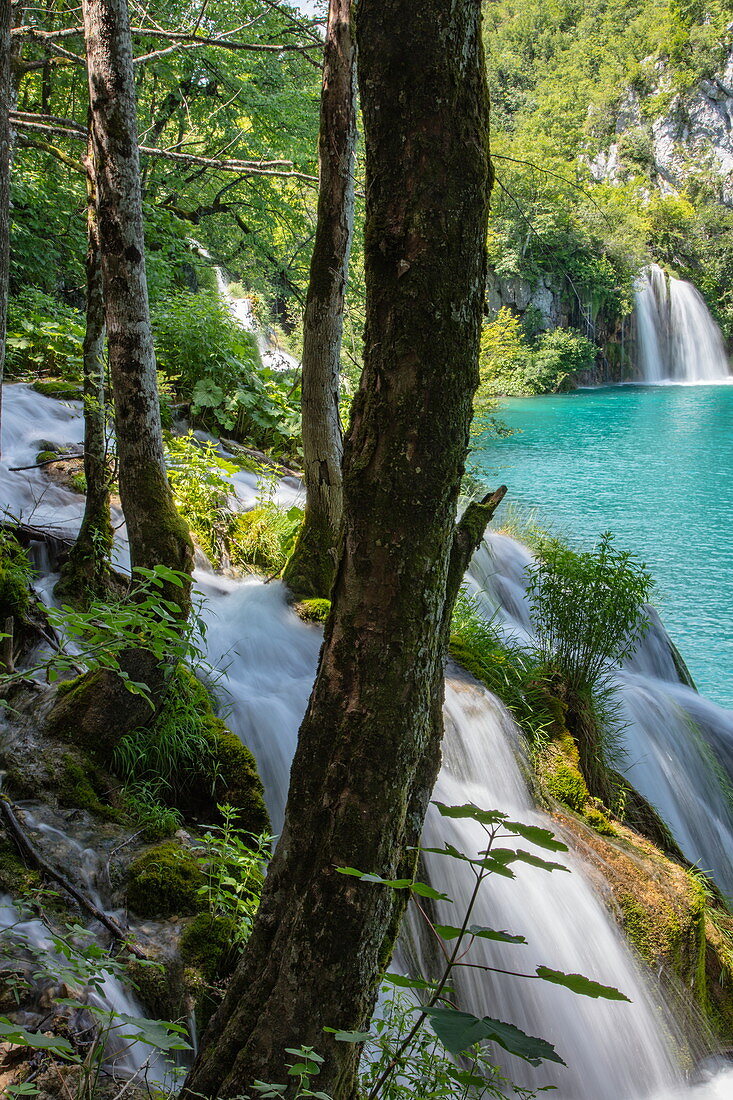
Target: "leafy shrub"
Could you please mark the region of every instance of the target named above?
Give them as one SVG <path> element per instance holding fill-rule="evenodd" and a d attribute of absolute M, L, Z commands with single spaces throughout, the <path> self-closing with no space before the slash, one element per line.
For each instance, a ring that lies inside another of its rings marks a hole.
<path fill-rule="evenodd" d="M 165 446 L 168 475 L 177 509 L 183 515 L 204 551 L 216 564 L 220 560 L 223 536 L 227 523 L 224 513 L 228 498 L 233 492 L 231 484 L 224 475 L 236 472 L 237 467 L 218 455 L 215 445 L 209 442 L 199 442 L 191 431 L 184 437 L 167 436 Z"/>
<path fill-rule="evenodd" d="M 232 565 L 250 572 L 263 572 L 269 574 L 277 574 L 283 569 L 293 549 L 303 518 L 303 511 L 295 505 L 285 510 L 273 502 L 266 502 L 251 510 L 232 516 L 228 539 Z"/>
<path fill-rule="evenodd" d="M 55 374 L 74 381 L 81 376 L 85 323 L 81 313 L 52 296 L 34 288 L 28 288 L 8 301 L 7 370 L 9 375 L 18 376 L 26 372 Z"/>
<path fill-rule="evenodd" d="M 236 322 L 225 303 L 210 291 L 196 293 L 181 292 L 168 295 L 154 311 L 153 321 L 159 369 L 198 423 L 218 432 L 225 431 L 262 449 L 273 449 L 276 453 L 296 456 L 298 452 L 299 418 L 297 391 L 292 379 L 262 368 L 254 337 Z"/>
<path fill-rule="evenodd" d="M 267 863 L 270 857 L 273 837 L 266 833 L 256 836 L 239 828 L 237 824 L 238 815 L 232 806 L 222 805 L 218 807 L 222 817 L 222 825 L 209 827 L 196 850 L 205 879 L 199 890 L 200 903 L 212 916 L 229 918 L 234 924 L 234 937 L 241 944 L 246 942 L 258 907 Z"/>
<path fill-rule="evenodd" d="M 539 652 L 547 665 L 559 670 L 570 689 L 592 688 L 600 684 L 611 667 L 633 654 L 648 624 L 642 605 L 648 598 L 653 580 L 645 567 L 630 552 L 616 550 L 611 532 L 605 532 L 595 550 L 583 553 L 575 552 L 556 539 L 542 546 L 541 554 L 529 569 L 528 593 Z"/>
<path fill-rule="evenodd" d="M 557 392 L 573 388 L 575 374 L 591 369 L 595 361 L 596 349 L 593 343 L 572 330 L 556 329 L 540 333 L 532 345 L 527 339 L 520 319 L 507 308 L 502 308 L 494 321 L 487 323 L 482 332 L 479 362 L 480 370 L 480 383 L 477 402 L 479 406 L 492 394 L 518 396 Z"/>

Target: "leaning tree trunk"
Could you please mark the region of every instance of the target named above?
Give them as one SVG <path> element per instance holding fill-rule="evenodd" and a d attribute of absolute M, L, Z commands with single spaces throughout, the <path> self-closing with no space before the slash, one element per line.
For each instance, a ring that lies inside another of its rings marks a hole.
<path fill-rule="evenodd" d="M 304 318 L 302 373 L 302 431 L 306 499 L 304 523 L 283 579 L 297 596 L 329 596 L 336 566 L 343 504 L 341 469 L 342 455 L 342 434 L 339 408 L 340 368 L 344 298 L 353 225 L 354 191 L 354 154 L 356 138 L 356 53 L 350 20 L 350 0 L 330 0 L 325 47 L 320 119 L 320 182 L 316 229 Z"/>
<path fill-rule="evenodd" d="M 110 588 L 110 555 L 113 539 L 109 497 L 110 473 L 108 468 L 105 406 L 104 335 L 105 315 L 93 155 L 90 143 L 85 160 L 87 178 L 86 326 L 83 349 L 84 399 L 84 468 L 86 484 L 86 502 L 81 527 L 54 591 L 56 596 L 73 604 L 85 603 L 90 597 L 104 596 Z"/>
<path fill-rule="evenodd" d="M 358 1048 L 335 1040 L 323 1027 L 361 1030 L 370 1020 L 381 975 L 389 959 L 405 902 L 404 895 L 338 874 L 335 868 L 347 865 L 390 878 L 409 877 L 415 865 L 415 850 L 439 765 L 446 623 L 455 589 L 456 561 L 448 568 L 453 546 L 468 553 L 472 538 L 455 532 L 454 517 L 468 441 L 484 290 L 486 221 L 490 186 L 487 96 L 481 35 L 480 0 L 360 0 L 357 32 L 367 164 L 365 250 L 367 305 L 364 370 L 344 454 L 344 521 L 342 549 L 316 682 L 299 735 L 282 835 L 270 868 L 253 933 L 221 1007 L 210 1024 L 184 1091 L 185 1098 L 254 1096 L 253 1081 L 284 1082 L 287 1047 L 313 1046 L 325 1059 L 316 1087 L 338 1100 L 354 1098 Z M 284 1095 L 294 1096 L 292 1078 Z"/>
<path fill-rule="evenodd" d="M 175 509 L 165 470 L 155 361 L 147 292 L 132 56 L 127 0 L 84 0 L 83 7 L 89 85 L 92 151 L 94 159 L 107 336 L 115 412 L 120 494 L 127 525 L 132 565 L 149 568 L 160 564 L 189 574 L 192 562 L 192 548 L 186 525 Z M 169 596 L 179 602 L 184 613 L 188 611 L 188 589 L 171 588 Z"/>
<path fill-rule="evenodd" d="M 11 58 L 11 0 L 0 0 L 0 456 L 2 452 L 2 387 L 5 363 L 10 249 L 10 178 L 12 145 L 9 114 L 13 97 L 13 88 Z"/>

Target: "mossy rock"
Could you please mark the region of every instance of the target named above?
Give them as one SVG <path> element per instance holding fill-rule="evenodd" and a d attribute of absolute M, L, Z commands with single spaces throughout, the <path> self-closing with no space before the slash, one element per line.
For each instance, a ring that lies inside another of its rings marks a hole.
<path fill-rule="evenodd" d="M 177 841 L 171 840 L 150 848 L 132 862 L 128 870 L 127 901 L 130 910 L 140 917 L 150 919 L 161 919 L 176 915 L 193 915 L 203 907 L 198 892 L 204 884 L 204 876 L 199 862 L 190 851 Z"/>
<path fill-rule="evenodd" d="M 120 820 L 120 811 L 108 803 L 110 785 L 102 771 L 80 753 L 63 753 L 57 773 L 56 795 L 60 806 L 84 809 L 99 817 L 109 820 Z"/>
<path fill-rule="evenodd" d="M 229 977 L 235 968 L 239 953 L 239 946 L 236 935 L 236 922 L 230 917 L 200 912 L 190 923 L 182 935 L 180 943 L 180 955 L 185 965 L 197 969 L 208 983 Z"/>
<path fill-rule="evenodd" d="M 576 837 L 574 847 L 599 874 L 609 895 L 611 910 L 642 963 L 662 982 L 669 1002 L 681 1020 L 686 1020 L 697 1032 L 704 1023 L 719 1030 L 727 1042 L 733 1041 L 733 1030 L 722 1031 L 719 1024 L 727 1018 L 733 1025 L 733 972 L 728 968 L 733 962 L 733 950 L 727 956 L 720 942 L 713 944 L 709 918 L 711 905 L 701 884 L 687 869 L 668 857 L 649 841 L 620 824 L 615 825 L 617 836 L 603 836 L 576 817 L 558 813 L 559 822 Z M 713 992 L 710 977 L 723 975 L 723 985 Z M 722 919 L 730 921 L 733 934 L 733 918 L 721 913 Z"/>
<path fill-rule="evenodd" d="M 55 380 L 37 381 L 33 382 L 31 387 L 38 393 L 48 397 L 63 401 L 70 400 L 81 400 L 83 396 L 82 385 L 63 380 L 53 379 Z"/>
<path fill-rule="evenodd" d="M 15 620 L 22 620 L 27 614 L 30 603 L 29 587 L 32 570 L 26 553 L 12 534 L 3 534 L 0 540 L 0 630 L 7 618 L 11 617 Z"/>
<path fill-rule="evenodd" d="M 543 750 L 535 755 L 535 769 L 542 789 L 553 799 L 563 804 L 575 812 L 582 814 L 590 800 L 590 795 L 580 768 L 578 749 L 572 737 L 567 733 L 562 737 L 552 740 Z"/>
<path fill-rule="evenodd" d="M 303 621 L 324 624 L 328 617 L 331 607 L 331 603 L 330 599 L 315 598 L 310 599 L 305 599 L 295 604 L 294 609 L 299 618 Z"/>
<path fill-rule="evenodd" d="M 0 895 L 8 895 L 15 900 L 29 893 L 39 891 L 41 884 L 39 873 L 34 869 L 26 866 L 12 841 L 3 830 L 0 830 Z"/>
<path fill-rule="evenodd" d="M 201 761 L 201 770 L 191 776 L 191 783 L 174 799 L 174 804 L 184 812 L 209 820 L 217 818 L 216 805 L 227 803 L 238 812 L 237 828 L 257 836 L 270 831 L 270 822 L 264 799 L 264 791 L 252 753 L 214 712 L 211 698 L 207 689 L 186 666 L 180 666 L 176 673 L 178 689 L 188 694 L 201 718 L 201 732 L 209 747 L 209 752 Z"/>
<path fill-rule="evenodd" d="M 184 1001 L 185 997 L 182 962 L 178 957 L 159 959 L 140 959 L 130 956 L 125 961 L 125 969 L 130 978 L 130 982 L 149 1015 L 158 1020 L 176 1020 L 185 1015 Z"/>

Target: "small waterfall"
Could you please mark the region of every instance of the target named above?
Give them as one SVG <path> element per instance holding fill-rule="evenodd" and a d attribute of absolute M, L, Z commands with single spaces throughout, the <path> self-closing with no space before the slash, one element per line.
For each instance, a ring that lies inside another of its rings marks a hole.
<path fill-rule="evenodd" d="M 276 336 L 270 328 L 262 328 L 255 314 L 252 301 L 249 297 L 238 298 L 231 295 L 228 282 L 221 267 L 214 268 L 219 294 L 228 307 L 232 315 L 244 329 L 255 336 L 262 363 L 265 368 L 278 372 L 300 370 L 300 361 L 280 347 Z"/>
<path fill-rule="evenodd" d="M 669 276 L 654 263 L 644 271 L 635 292 L 638 341 L 638 356 L 641 380 L 648 384 L 675 383 L 698 384 L 730 381 L 729 364 L 721 333 L 699 292 L 691 283 Z"/>

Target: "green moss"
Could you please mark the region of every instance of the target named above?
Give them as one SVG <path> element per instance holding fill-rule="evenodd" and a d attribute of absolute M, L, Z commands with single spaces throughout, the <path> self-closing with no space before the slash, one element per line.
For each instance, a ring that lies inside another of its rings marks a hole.
<path fill-rule="evenodd" d="M 238 828 L 255 835 L 270 831 L 270 823 L 264 800 L 264 792 L 253 755 L 215 714 L 210 696 L 205 686 L 184 666 L 178 666 L 176 690 L 188 697 L 200 719 L 199 731 L 208 747 L 208 752 L 200 755 L 198 768 L 191 770 L 188 785 L 174 801 L 181 810 L 211 817 L 211 808 L 217 804 L 228 803 L 238 812 Z"/>
<path fill-rule="evenodd" d="M 7 618 L 11 617 L 16 620 L 22 620 L 28 611 L 30 602 L 29 589 L 32 572 L 30 564 L 24 550 L 11 534 L 0 533 L 0 629 L 2 629 Z"/>
<path fill-rule="evenodd" d="M 312 598 L 310 599 L 305 599 L 295 604 L 294 610 L 300 619 L 306 622 L 324 623 L 328 617 L 331 607 L 331 600 L 320 598 Z"/>
<path fill-rule="evenodd" d="M 83 471 L 71 474 L 69 478 L 69 484 L 71 489 L 75 492 L 82 495 L 86 494 L 87 488 L 86 477 Z"/>
<path fill-rule="evenodd" d="M 176 1020 L 185 1014 L 183 978 L 180 961 L 176 959 L 166 959 L 165 961 L 143 960 L 130 956 L 125 960 L 125 969 L 132 985 L 149 1014 L 155 1019 L 166 1020 Z"/>
<path fill-rule="evenodd" d="M 36 381 L 32 383 L 32 388 L 37 392 L 45 396 L 59 400 L 81 400 L 83 395 L 81 386 L 62 380 L 49 380 L 47 381 Z"/>
<path fill-rule="evenodd" d="M 583 776 L 580 770 L 577 747 L 572 737 L 568 734 L 551 742 L 543 751 L 535 755 L 535 765 L 541 785 L 550 796 L 568 807 L 575 812 L 582 814 L 589 800 L 589 793 Z"/>
<path fill-rule="evenodd" d="M 144 918 L 158 919 L 178 915 L 188 915 L 196 913 L 202 906 L 197 893 L 204 884 L 204 877 L 199 863 L 193 855 L 178 842 L 171 840 L 150 848 L 130 865 L 127 889 L 127 900 L 129 908 L 137 915 Z"/>
<path fill-rule="evenodd" d="M 232 973 L 237 961 L 238 953 L 235 921 L 230 917 L 200 913 L 189 924 L 180 941 L 180 953 L 184 963 L 188 966 L 196 968 L 209 983 L 227 977 Z"/>
<path fill-rule="evenodd" d="M 611 836 L 617 835 L 617 831 L 612 823 L 603 811 L 595 807 L 591 807 L 585 810 L 584 815 L 586 822 L 593 828 L 602 835 Z"/>
<path fill-rule="evenodd" d="M 57 797 L 60 805 L 85 809 L 96 815 L 109 820 L 118 820 L 120 815 L 116 809 L 101 800 L 100 794 L 104 792 L 104 781 L 101 773 L 91 762 L 69 753 L 62 756 L 61 768 L 57 776 Z"/>
<path fill-rule="evenodd" d="M 49 450 L 40 450 L 36 456 L 36 463 L 39 465 L 53 461 L 57 461 L 59 457 L 56 451 Z"/>
<path fill-rule="evenodd" d="M 0 895 L 6 894 L 15 899 L 40 888 L 40 879 L 38 873 L 35 869 L 29 868 L 24 864 L 14 844 L 4 834 L 0 833 Z"/>

